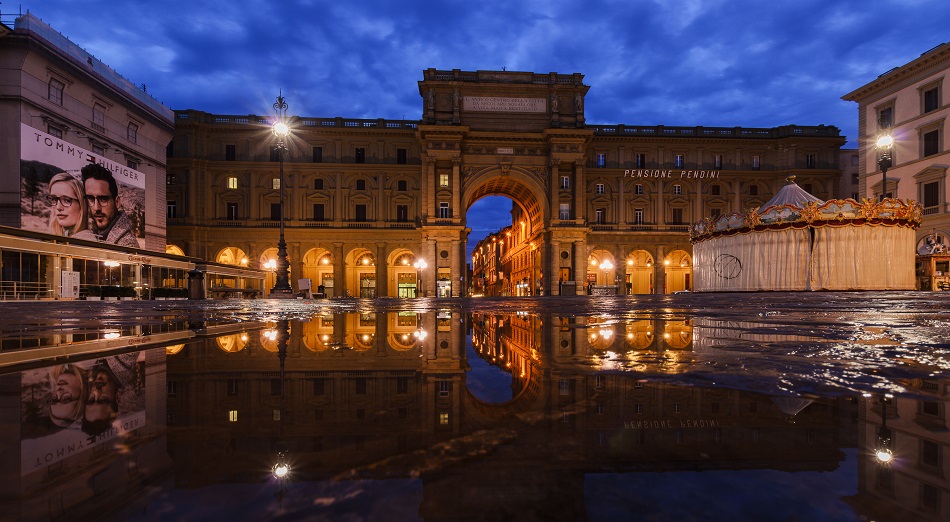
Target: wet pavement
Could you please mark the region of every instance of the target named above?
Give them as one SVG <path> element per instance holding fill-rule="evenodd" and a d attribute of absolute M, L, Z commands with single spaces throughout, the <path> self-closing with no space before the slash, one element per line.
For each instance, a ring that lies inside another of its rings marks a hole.
<path fill-rule="evenodd" d="M 0 303 L 0 378 L 21 400 L 5 402 L 7 482 L 5 515 L 12 520 L 110 519 L 115 520 L 571 520 L 944 520 L 950 517 L 950 411 L 950 294 L 909 292 L 813 293 L 511 298 L 55 302 Z"/>

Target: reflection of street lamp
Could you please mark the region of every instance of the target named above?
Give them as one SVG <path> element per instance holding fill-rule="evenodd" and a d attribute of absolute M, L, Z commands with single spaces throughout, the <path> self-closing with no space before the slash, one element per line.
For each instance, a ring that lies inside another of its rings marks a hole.
<path fill-rule="evenodd" d="M 876 140 L 876 146 L 880 153 L 878 165 L 882 172 L 882 190 L 881 201 L 887 197 L 887 176 L 886 178 L 887 169 L 892 165 L 891 152 L 894 142 L 893 138 L 890 134 L 884 133 Z"/>
<path fill-rule="evenodd" d="M 286 113 L 288 106 L 280 94 L 273 106 L 277 114 L 277 118 L 272 130 L 277 139 L 276 149 L 279 161 L 279 183 L 280 205 L 279 226 L 280 228 L 276 267 L 276 281 L 270 295 L 271 298 L 293 298 L 293 291 L 289 283 L 289 263 L 284 233 L 285 212 L 284 195 L 283 157 L 287 149 L 284 141 L 289 134 L 290 130 L 286 122 Z"/>
<path fill-rule="evenodd" d="M 417 297 L 420 297 L 422 293 L 422 273 L 427 266 L 427 263 L 422 259 L 418 259 L 413 265 L 417 271 Z"/>
<path fill-rule="evenodd" d="M 875 456 L 880 464 L 887 465 L 893 460 L 892 435 L 891 430 L 886 425 L 887 416 L 886 407 L 888 400 L 893 396 L 890 394 L 885 394 L 881 401 L 882 425 L 878 432 L 877 441 L 877 446 L 875 449 Z"/>

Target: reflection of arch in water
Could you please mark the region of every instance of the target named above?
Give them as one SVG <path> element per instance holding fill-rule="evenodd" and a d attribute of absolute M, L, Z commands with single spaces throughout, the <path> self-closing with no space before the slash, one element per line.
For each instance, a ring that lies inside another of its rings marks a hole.
<path fill-rule="evenodd" d="M 302 341 L 305 347 L 313 352 L 321 352 L 327 350 L 332 339 L 333 331 L 332 322 L 329 326 L 325 326 L 320 318 L 314 318 L 301 324 L 302 332 Z"/>
<path fill-rule="evenodd" d="M 625 343 L 628 349 L 637 350 L 646 350 L 653 346 L 655 339 L 655 327 L 652 320 L 637 320 L 627 322 L 624 327 L 625 339 Z"/>
<path fill-rule="evenodd" d="M 668 348 L 678 350 L 690 349 L 692 342 L 692 326 L 690 321 L 667 321 L 664 328 L 663 339 Z"/>
<path fill-rule="evenodd" d="M 230 353 L 235 353 L 239 352 L 245 348 L 249 339 L 247 334 L 242 332 L 243 333 L 238 333 L 220 336 L 215 339 L 217 345 L 222 351 Z"/>
<path fill-rule="evenodd" d="M 174 355 L 178 353 L 183 349 L 185 345 L 183 344 L 177 344 L 179 345 L 167 346 L 166 349 L 166 355 Z"/>
<path fill-rule="evenodd" d="M 615 325 L 605 323 L 603 324 L 595 324 L 589 325 L 587 329 L 588 345 L 592 349 L 600 351 L 607 351 L 613 346 L 617 338 Z"/>

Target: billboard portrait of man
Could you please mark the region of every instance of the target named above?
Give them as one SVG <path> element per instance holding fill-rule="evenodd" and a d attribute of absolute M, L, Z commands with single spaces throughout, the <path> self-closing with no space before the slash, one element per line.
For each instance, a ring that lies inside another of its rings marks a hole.
<path fill-rule="evenodd" d="M 121 208 L 121 200 L 115 178 L 109 170 L 97 164 L 89 164 L 81 169 L 86 199 L 92 223 L 92 231 L 100 241 L 128 247 L 140 247 L 132 229 L 132 224 L 128 216 Z"/>

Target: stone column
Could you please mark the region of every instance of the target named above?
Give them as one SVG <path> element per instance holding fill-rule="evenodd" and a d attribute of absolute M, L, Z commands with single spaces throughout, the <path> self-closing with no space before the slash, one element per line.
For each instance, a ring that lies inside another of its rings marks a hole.
<path fill-rule="evenodd" d="M 574 279 L 576 283 L 576 291 L 579 296 L 587 293 L 587 250 L 585 241 L 575 241 L 573 245 L 573 254 L 572 259 L 573 263 Z"/>
<path fill-rule="evenodd" d="M 560 295 L 560 272 L 559 268 L 560 250 L 560 241 L 552 241 L 549 243 L 542 243 L 542 264 L 545 280 L 544 291 L 546 295 Z"/>
<path fill-rule="evenodd" d="M 335 172 L 335 184 L 333 208 L 333 221 L 337 223 L 337 225 L 341 224 L 346 217 L 345 214 L 345 210 L 343 206 L 342 172 Z"/>
<path fill-rule="evenodd" d="M 345 279 L 346 271 L 344 252 L 344 243 L 336 241 L 333 245 L 333 266 L 334 288 L 333 287 L 334 296 L 340 297 L 345 295 L 345 291 L 347 287 Z"/>
<path fill-rule="evenodd" d="M 666 266 L 664 262 L 666 253 L 665 252 L 665 246 L 659 244 L 657 247 L 656 261 L 654 264 L 654 294 L 665 294 Z"/>
<path fill-rule="evenodd" d="M 453 157 L 452 161 L 451 190 L 452 196 L 450 212 L 450 218 L 461 218 L 460 200 L 461 186 L 460 166 L 461 164 L 461 157 Z"/>
<path fill-rule="evenodd" d="M 666 224 L 665 217 L 665 184 L 661 179 L 657 179 L 657 208 L 655 209 L 656 215 L 656 223 L 661 226 Z"/>
<path fill-rule="evenodd" d="M 550 167 L 550 178 L 552 181 L 549 188 L 550 219 L 552 220 L 559 219 L 559 196 L 560 185 L 559 160 L 553 157 L 549 159 Z"/>
<path fill-rule="evenodd" d="M 575 178 L 576 186 L 574 191 L 575 195 L 576 208 L 575 209 L 575 218 L 582 219 L 586 221 L 587 211 L 586 203 L 587 199 L 586 174 L 585 168 L 581 160 L 580 161 L 575 162 Z"/>
<path fill-rule="evenodd" d="M 385 297 L 389 296 L 389 284 L 388 275 L 389 271 L 387 249 L 386 243 L 377 243 L 375 248 L 374 257 L 376 261 L 376 297 Z"/>

